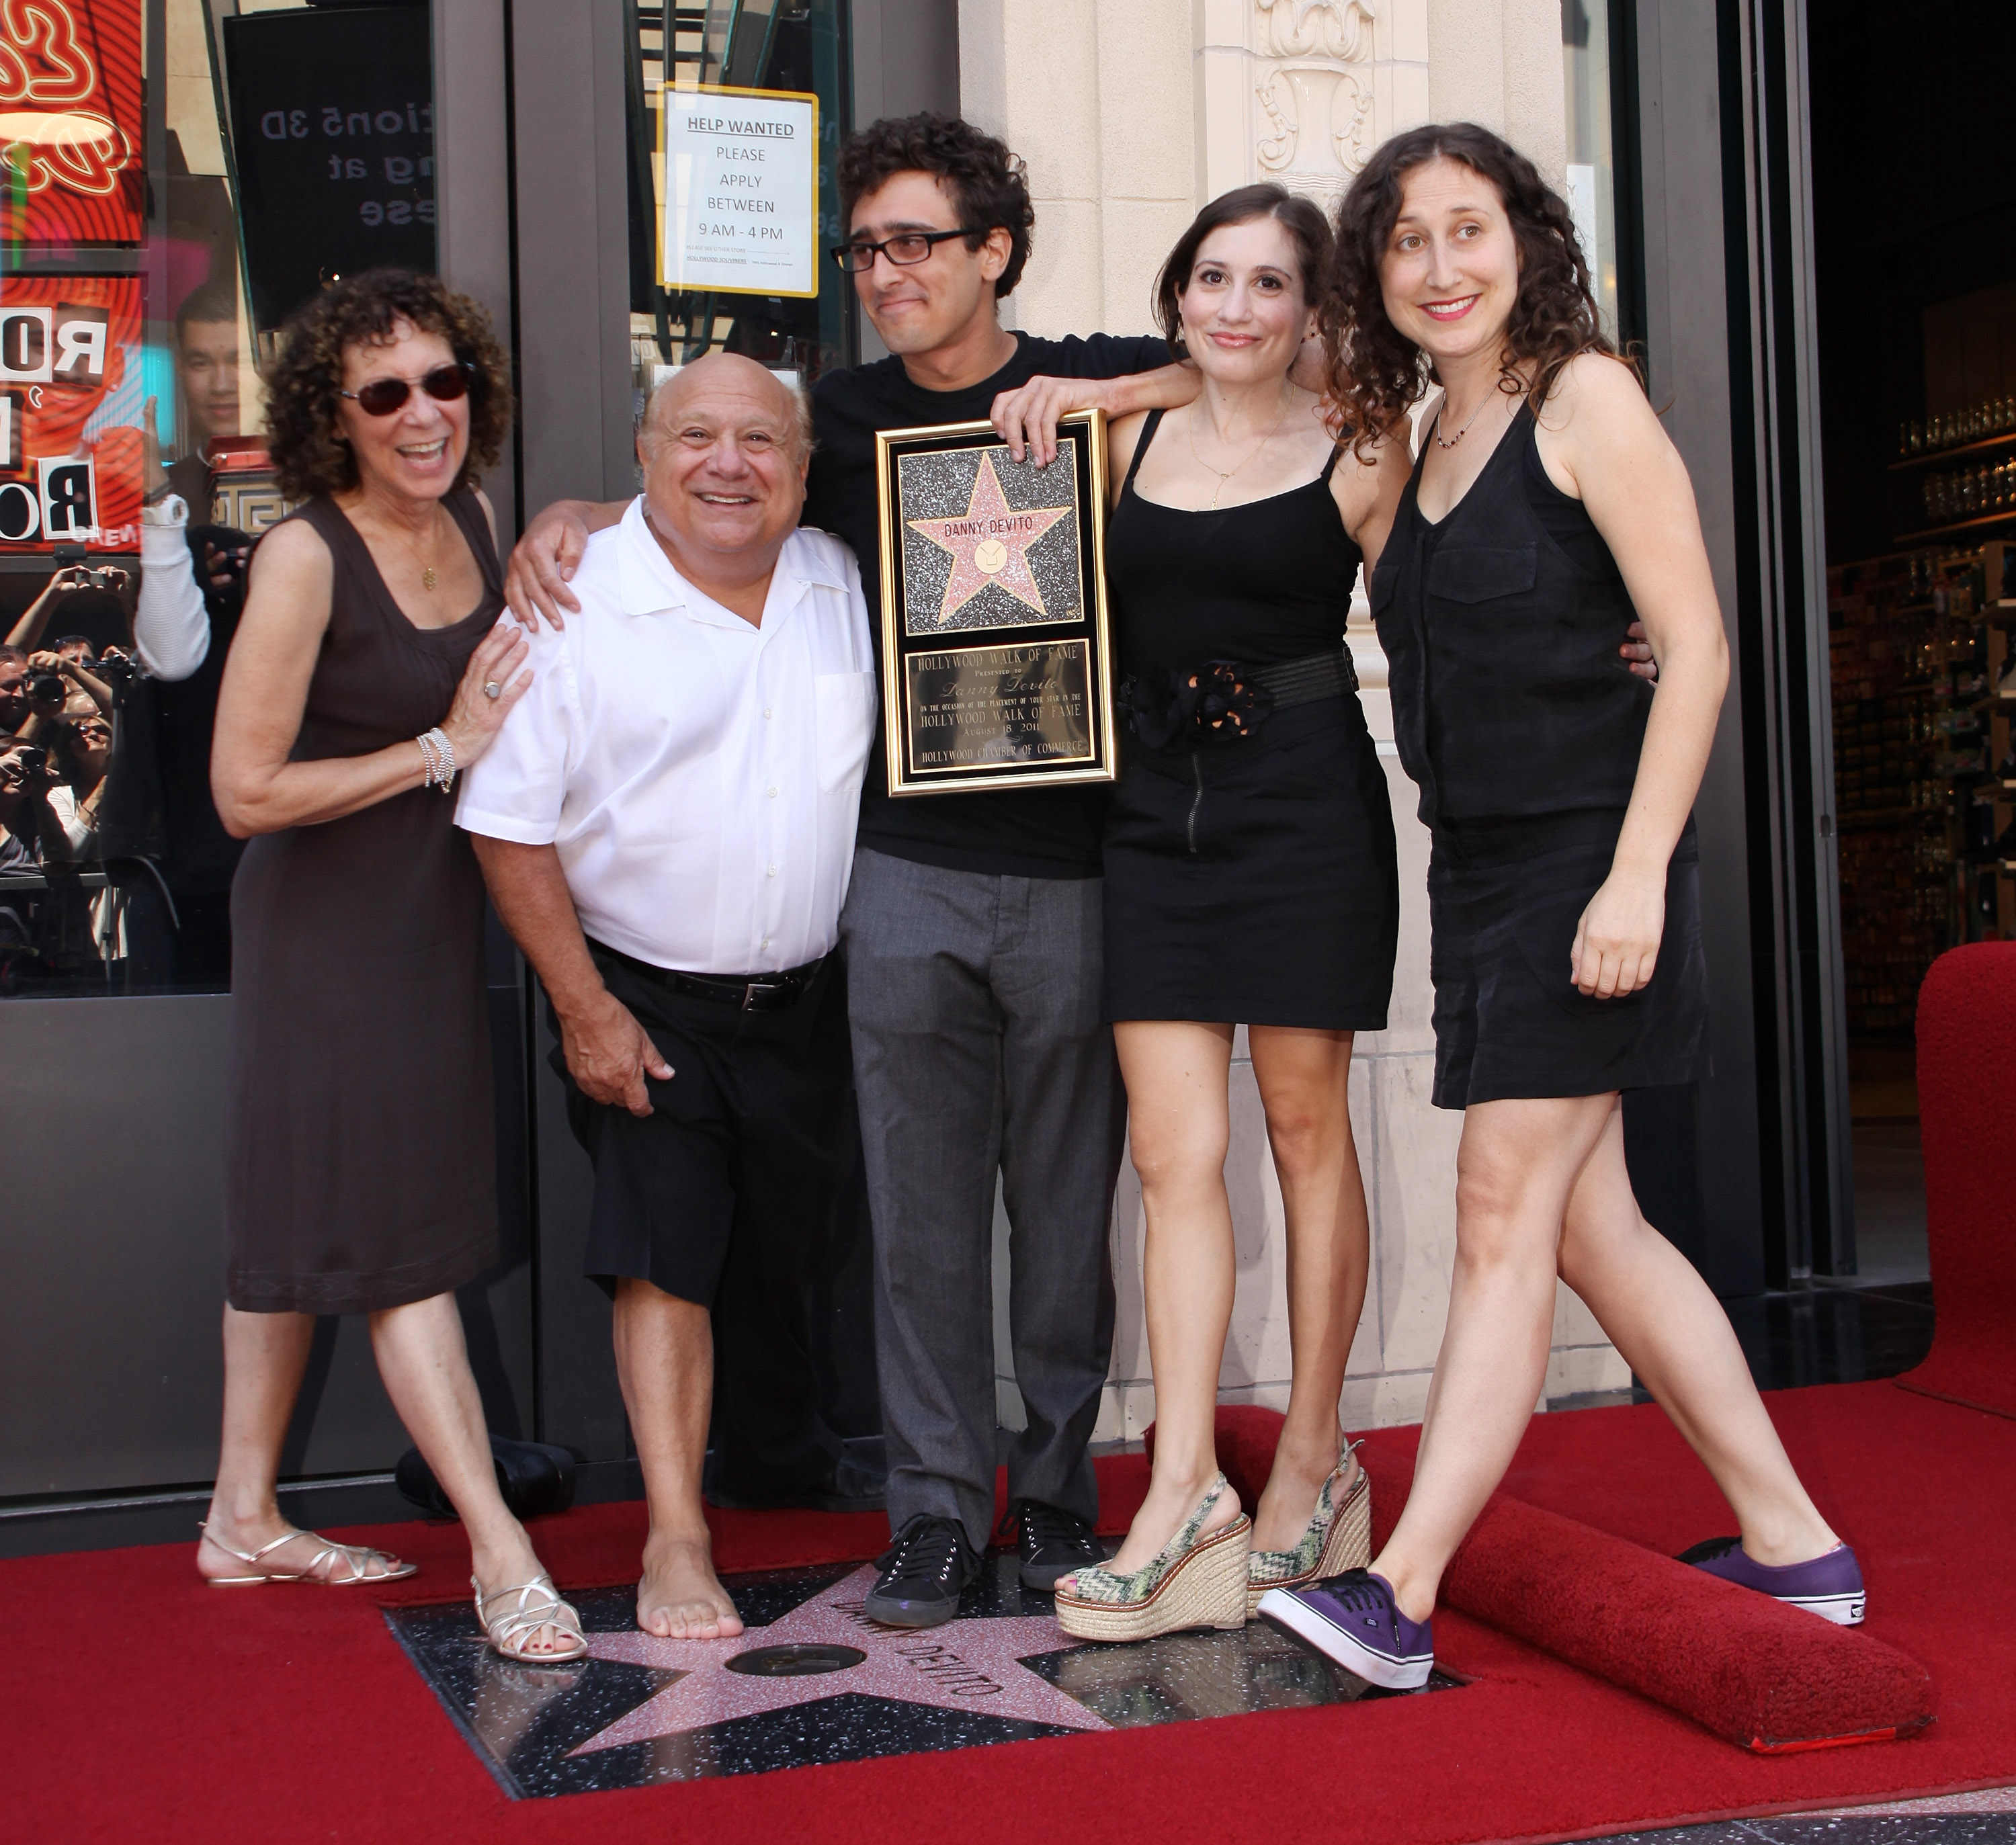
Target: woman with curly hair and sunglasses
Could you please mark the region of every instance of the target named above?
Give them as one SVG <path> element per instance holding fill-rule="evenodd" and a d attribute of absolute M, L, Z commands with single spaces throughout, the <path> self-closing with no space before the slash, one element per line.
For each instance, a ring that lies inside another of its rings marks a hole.
<path fill-rule="evenodd" d="M 1432 1667 L 1431 1613 L 1443 1569 L 1507 1469 L 1544 1382 L 1557 1274 L 1582 1299 L 1702 1459 L 1731 1504 L 1742 1535 L 1700 1545 L 1683 1560 L 1844 1624 L 1862 1618 L 1860 1571 L 1807 1496 L 1764 1409 L 1730 1325 L 1698 1274 L 1640 1213 L 1625 1166 L 1620 1092 L 1698 1081 L 1708 1073 L 1707 1011 L 1693 807 L 1729 677 L 1725 635 L 1687 473 L 1630 368 L 1604 337 L 1568 208 L 1521 154 L 1485 128 L 1460 124 L 1411 130 L 1379 148 L 1341 202 L 1323 317 L 1341 414 L 1358 430 L 1395 429 L 1430 381 L 1442 390 L 1369 591 L 1389 671 L 1397 742 L 1433 836 L 1429 881 L 1438 1106 L 1463 1110 L 1453 1293 L 1408 1505 L 1371 1568 L 1265 1597 L 1260 1610 L 1377 1685 L 1417 1686 Z M 1657 691 L 1618 663 L 1615 635 L 1636 612 L 1659 666 Z"/>
<path fill-rule="evenodd" d="M 282 491 L 303 505 L 260 542 L 219 696 L 211 773 L 218 813 L 233 836 L 252 840 L 236 869 L 227 1137 L 225 1379 L 222 1458 L 196 1560 L 211 1583 L 355 1585 L 410 1574 L 410 1564 L 289 1527 L 275 1494 L 280 1455 L 319 1314 L 367 1314 L 380 1372 L 396 1409 L 470 1533 L 478 1614 L 500 1655 L 543 1663 L 581 1657 L 585 1642 L 500 1494 L 454 1294 L 497 1258 L 491 1069 L 483 966 L 484 884 L 466 837 L 452 826 L 452 784 L 485 750 L 530 681 L 523 635 L 506 622 L 490 508 L 474 483 L 498 455 L 511 418 L 508 364 L 480 307 L 431 278 L 381 269 L 336 283 L 297 315 L 268 383 L 270 448 Z"/>

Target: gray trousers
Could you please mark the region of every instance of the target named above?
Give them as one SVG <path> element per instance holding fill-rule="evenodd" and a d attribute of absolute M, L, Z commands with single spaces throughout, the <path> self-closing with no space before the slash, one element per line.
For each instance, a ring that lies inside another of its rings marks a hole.
<path fill-rule="evenodd" d="M 1087 1451 L 1110 1359 L 1114 1311 L 1107 1232 L 1125 1129 L 1125 1099 L 1109 1029 L 1101 1020 L 1101 882 L 992 876 L 927 866 L 864 849 L 858 853 L 843 920 L 855 1064 L 875 1253 L 877 1353 L 892 1529 L 920 1512 L 957 1520 L 977 1549 L 991 1538 L 996 1461 L 991 1245 L 997 1172 L 1011 1227 L 1010 1316 L 1014 1368 L 1028 1420 L 1009 1452 L 1007 1491 L 1093 1519 L 1097 1491 Z"/>

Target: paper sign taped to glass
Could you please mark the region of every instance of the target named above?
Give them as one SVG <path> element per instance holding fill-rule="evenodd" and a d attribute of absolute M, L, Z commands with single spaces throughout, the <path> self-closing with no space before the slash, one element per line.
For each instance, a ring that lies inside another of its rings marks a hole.
<path fill-rule="evenodd" d="M 1015 460 L 986 422 L 884 432 L 877 436 L 884 687 L 889 792 L 898 796 L 1112 780 L 1115 771 L 1111 660 L 1103 565 L 1107 487 L 1103 413 L 1087 410 L 1061 419 L 1057 456 L 1046 469 Z"/>

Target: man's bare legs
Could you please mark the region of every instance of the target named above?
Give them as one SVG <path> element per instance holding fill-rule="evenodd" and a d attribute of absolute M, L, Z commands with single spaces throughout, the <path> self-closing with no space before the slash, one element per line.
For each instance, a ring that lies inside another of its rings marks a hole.
<path fill-rule="evenodd" d="M 1249 1027 L 1249 1045 L 1284 1207 L 1292 1377 L 1291 1398 L 1270 1476 L 1255 1514 L 1254 1548 L 1291 1550 L 1304 1537 L 1324 1480 L 1337 1464 L 1342 1437 L 1337 1414 L 1348 1354 L 1363 1306 L 1369 1267 L 1369 1224 L 1363 1181 L 1348 1114 L 1348 1088 L 1352 1042 L 1351 1033 L 1276 1027 Z"/>
<path fill-rule="evenodd" d="M 1447 1327 L 1436 1367 L 1409 1504 L 1373 1569 L 1391 1584 L 1402 1612 L 1417 1620 L 1429 1616 L 1445 1565 L 1508 1467 L 1545 1380 L 1557 1267 L 1660 1399 L 1732 1501 L 1751 1552 L 1760 1562 L 1798 1561 L 1824 1552 L 1834 1541 L 1791 1472 L 1719 1307 L 1690 1265 L 1643 1221 L 1630 1191 L 1616 1095 L 1483 1102 L 1468 1109 L 1458 1157 L 1457 1250 Z"/>
<path fill-rule="evenodd" d="M 1234 1294 L 1236 1250 L 1222 1168 L 1229 1147 L 1228 1083 L 1233 1027 L 1212 1023 L 1157 1021 L 1116 1023 L 1114 1035 L 1129 1098 L 1130 1152 L 1142 1185 L 1147 1228 L 1143 1283 L 1156 1406 L 1156 1443 L 1150 1489 L 1109 1569 L 1125 1574 L 1150 1564 L 1199 1502 L 1217 1469 L 1214 1429 L 1218 1383 Z M 1204 1528 L 1212 1530 L 1234 1520 L 1240 1510 L 1236 1493 L 1225 1492 Z"/>
<path fill-rule="evenodd" d="M 713 1384 L 713 1346 L 708 1309 L 667 1293 L 646 1281 L 625 1277 L 617 1282 L 614 1319 L 614 1348 L 622 1391 L 644 1478 L 650 1523 L 637 1603 L 638 1624 L 646 1632 L 672 1638 L 710 1638 L 740 1635 L 743 1627 L 713 1568 L 700 1491 Z"/>

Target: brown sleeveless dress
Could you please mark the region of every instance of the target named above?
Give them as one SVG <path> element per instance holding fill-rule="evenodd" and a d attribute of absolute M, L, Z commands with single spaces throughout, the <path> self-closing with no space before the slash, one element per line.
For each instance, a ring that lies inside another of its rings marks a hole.
<path fill-rule="evenodd" d="M 484 972 L 484 885 L 467 837 L 453 826 L 454 800 L 422 787 L 336 820 L 256 837 L 242 855 L 232 892 L 232 970 L 225 1200 L 228 1300 L 240 1311 L 332 1313 L 378 1311 L 427 1298 L 467 1282 L 495 1261 L 497 1248 L 491 1081 Z M 471 493 L 455 492 L 445 502 L 477 560 L 485 588 L 476 610 L 452 627 L 415 628 L 391 598 L 361 535 L 335 503 L 319 498 L 296 512 L 325 539 L 335 562 L 331 616 L 308 691 L 294 760 L 368 754 L 440 724 L 471 655 L 503 607 L 500 567 L 481 506 Z"/>

